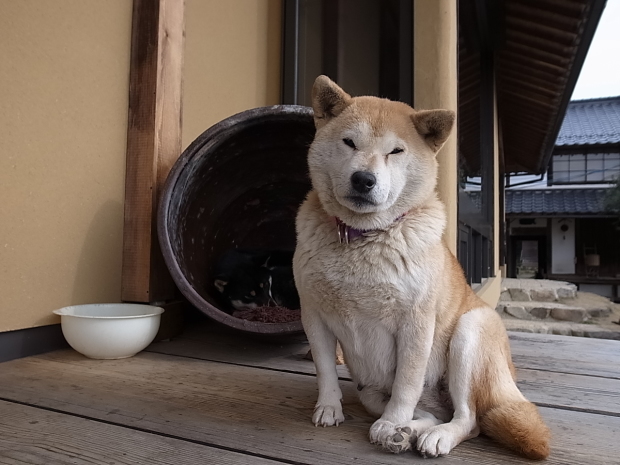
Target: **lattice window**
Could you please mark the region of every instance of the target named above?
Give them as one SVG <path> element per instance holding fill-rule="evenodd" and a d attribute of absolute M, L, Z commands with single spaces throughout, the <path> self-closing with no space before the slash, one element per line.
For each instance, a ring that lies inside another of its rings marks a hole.
<path fill-rule="evenodd" d="M 552 184 L 568 184 L 599 183 L 612 182 L 620 177 L 620 153 L 594 153 L 592 154 L 582 154 L 554 155 L 552 165 Z"/>

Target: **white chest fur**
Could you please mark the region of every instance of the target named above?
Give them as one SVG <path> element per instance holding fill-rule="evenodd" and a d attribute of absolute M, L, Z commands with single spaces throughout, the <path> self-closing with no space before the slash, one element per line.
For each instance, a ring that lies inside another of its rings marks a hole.
<path fill-rule="evenodd" d="M 320 313 L 321 318 L 340 341 L 349 367 L 356 382 L 389 391 L 393 380 L 396 363 L 396 334 L 405 321 L 415 317 L 417 311 L 430 303 L 434 294 L 432 289 L 443 269 L 442 256 L 436 249 L 441 246 L 441 231 L 443 227 L 443 211 L 424 217 L 406 217 L 396 222 L 387 230 L 372 232 L 347 244 L 339 244 L 335 222 L 314 205 L 310 197 L 300 211 L 298 222 L 298 243 L 294 264 L 296 281 L 302 301 L 302 311 L 312 311 Z M 419 233 L 418 227 L 422 221 L 425 225 L 424 234 Z"/>

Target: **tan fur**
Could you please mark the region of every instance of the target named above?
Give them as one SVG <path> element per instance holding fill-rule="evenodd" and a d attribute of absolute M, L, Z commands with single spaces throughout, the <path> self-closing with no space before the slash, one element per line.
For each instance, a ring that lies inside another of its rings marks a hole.
<path fill-rule="evenodd" d="M 501 443 L 531 459 L 540 460 L 546 458 L 549 454 L 550 431 L 543 421 L 535 405 L 517 396 L 515 392 L 511 394 L 499 389 L 495 378 L 503 365 L 508 368 L 511 378 L 516 382 L 516 373 L 512 362 L 508 339 L 504 336 L 505 332 L 502 321 L 496 321 L 494 325 L 489 325 L 483 335 L 489 346 L 494 347 L 497 356 L 488 358 L 481 373 L 474 385 L 471 401 L 477 414 L 477 418 L 482 432 Z"/>
<path fill-rule="evenodd" d="M 531 459 L 540 460 L 547 458 L 550 452 L 549 445 L 550 432 L 546 425 L 541 421 L 539 413 L 535 405 L 529 402 L 516 402 L 508 404 L 503 404 L 488 411 L 480 418 L 480 424 L 483 432 L 494 439 Z"/>
<path fill-rule="evenodd" d="M 314 118 L 317 128 L 322 126 L 335 116 L 339 115 L 350 102 L 351 98 L 348 94 L 330 86 L 326 76 L 319 76 L 317 79 L 317 85 L 313 86 L 312 99 L 313 103 L 313 107 L 317 109 L 314 114 Z"/>
<path fill-rule="evenodd" d="M 307 158 L 313 187 L 297 216 L 297 247 L 294 259 L 294 274 L 302 305 L 302 318 L 316 366 L 319 396 L 312 419 L 316 425 L 331 426 L 344 421 L 334 360 L 338 339 L 353 380 L 360 386 L 360 399 L 369 412 L 380 417 L 370 428 L 370 440 L 395 453 L 415 447 L 425 456 L 445 455 L 459 443 L 482 431 L 532 459 L 548 456 L 548 432 L 535 407 L 525 399 L 516 386 L 507 335 L 500 317 L 471 291 L 459 264 L 442 241 L 445 224 L 445 210 L 435 191 L 438 165 L 435 156 L 452 129 L 455 113 L 445 110 L 416 111 L 405 104 L 372 97 L 351 97 L 323 75 L 314 82 L 313 99 L 317 132 Z M 376 182 L 362 202 L 354 191 L 352 174 L 360 171 L 375 174 Z M 346 245 L 338 241 L 335 217 L 353 228 L 372 231 Z M 446 388 L 452 401 L 445 401 Z"/>
<path fill-rule="evenodd" d="M 454 122 L 455 116 L 453 112 L 446 110 L 441 110 L 437 111 L 420 111 L 413 115 L 412 119 L 417 130 L 425 139 L 430 141 L 429 144 L 434 152 L 437 152 L 445 142 L 449 136 Z"/>

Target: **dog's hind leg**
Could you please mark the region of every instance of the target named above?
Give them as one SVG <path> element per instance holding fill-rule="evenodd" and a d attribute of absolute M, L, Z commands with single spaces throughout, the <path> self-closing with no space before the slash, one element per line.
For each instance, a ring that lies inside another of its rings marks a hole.
<path fill-rule="evenodd" d="M 377 418 L 381 417 L 387 404 L 389 397 L 385 392 L 375 389 L 370 386 L 363 387 L 359 386 L 358 389 L 360 391 L 358 396 L 361 402 L 367 411 L 369 413 Z"/>
<path fill-rule="evenodd" d="M 477 424 L 475 406 L 472 397 L 473 382 L 482 368 L 481 332 L 483 327 L 484 309 L 474 309 L 461 316 L 453 334 L 450 344 L 448 367 L 448 382 L 450 395 L 454 406 L 454 415 L 450 422 L 431 427 L 418 438 L 417 447 L 420 453 L 426 457 L 435 457 L 448 454 L 454 447 L 463 441 L 477 436 L 480 430 Z"/>

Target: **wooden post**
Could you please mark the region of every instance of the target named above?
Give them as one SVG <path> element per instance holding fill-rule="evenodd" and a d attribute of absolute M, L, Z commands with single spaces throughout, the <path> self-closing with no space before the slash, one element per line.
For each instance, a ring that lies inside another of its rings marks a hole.
<path fill-rule="evenodd" d="M 414 4 L 414 96 L 413 101 L 416 109 L 432 109 L 437 108 L 457 110 L 458 77 L 457 72 L 458 59 L 457 50 L 458 37 L 457 30 L 457 2 L 453 0 L 416 0 Z M 458 213 L 458 186 L 457 123 L 455 122 L 451 135 L 437 155 L 439 166 L 438 190 L 439 196 L 446 206 L 447 222 L 444 239 L 451 252 L 457 257 Z"/>
<path fill-rule="evenodd" d="M 157 208 L 162 186 L 172 166 L 181 153 L 182 79 L 184 36 L 184 0 L 134 0 L 133 9 L 127 148 L 122 279 L 122 300 L 134 302 L 153 302 L 174 299 L 176 292 L 174 284 L 165 266 L 157 238 Z"/>

